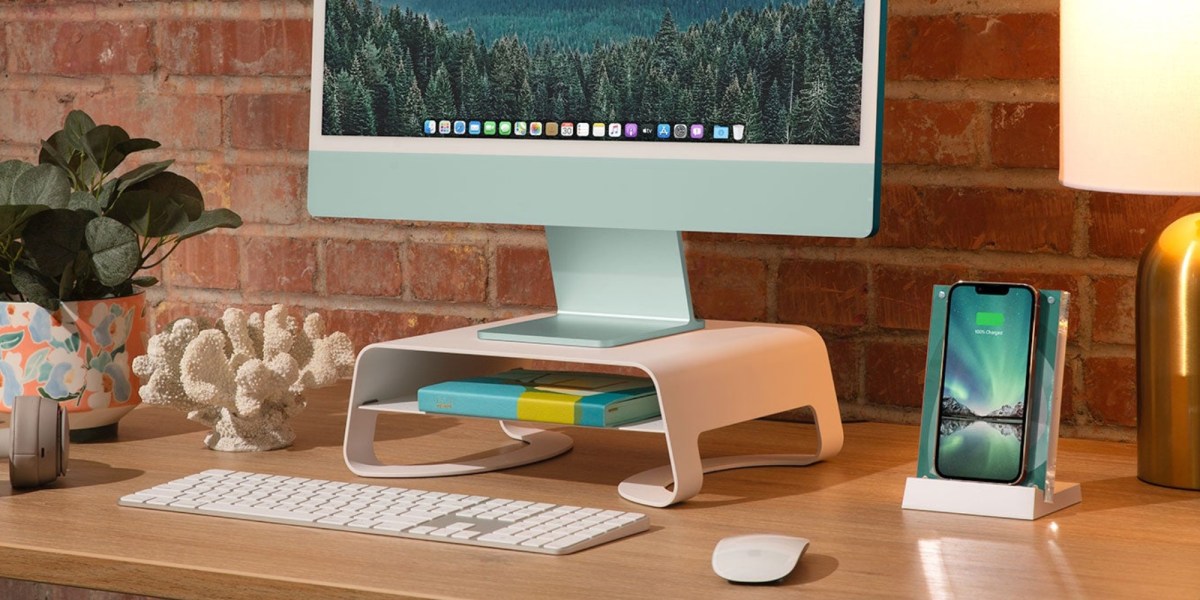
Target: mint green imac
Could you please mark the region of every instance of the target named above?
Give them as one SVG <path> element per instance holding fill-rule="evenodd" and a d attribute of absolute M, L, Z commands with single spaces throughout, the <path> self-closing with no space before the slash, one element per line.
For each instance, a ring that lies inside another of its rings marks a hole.
<path fill-rule="evenodd" d="M 545 225 L 558 308 L 555 316 L 482 330 L 481 338 L 598 347 L 616 346 L 704 327 L 692 311 L 680 231 L 847 237 L 869 237 L 878 228 L 885 0 L 409 0 L 315 0 L 308 204 L 313 216 L 534 225 Z"/>

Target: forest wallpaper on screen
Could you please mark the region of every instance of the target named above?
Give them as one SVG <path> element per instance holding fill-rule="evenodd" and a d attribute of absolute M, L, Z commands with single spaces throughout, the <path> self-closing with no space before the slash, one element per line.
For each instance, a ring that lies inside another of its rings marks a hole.
<path fill-rule="evenodd" d="M 745 124 L 747 143 L 857 145 L 859 140 L 864 9 L 862 0 L 584 0 L 327 0 L 322 132 L 326 135 L 421 136 L 425 119 L 505 119 L 509 120 Z"/>

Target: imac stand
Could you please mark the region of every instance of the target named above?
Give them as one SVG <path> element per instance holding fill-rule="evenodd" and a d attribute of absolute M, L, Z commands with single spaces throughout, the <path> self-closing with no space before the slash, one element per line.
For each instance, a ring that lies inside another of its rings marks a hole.
<path fill-rule="evenodd" d="M 612 347 L 703 328 L 703 321 L 694 319 L 681 235 L 678 231 L 667 231 L 547 226 L 546 235 L 558 308 L 557 315 L 480 329 L 480 339 L 591 347 Z"/>
<path fill-rule="evenodd" d="M 700 491 L 704 473 L 744 467 L 806 465 L 837 455 L 843 444 L 843 431 L 825 345 L 815 330 L 800 326 L 709 321 L 705 329 L 614 348 L 589 348 L 483 340 L 477 335 L 485 324 L 375 344 L 363 348 L 357 360 L 348 411 L 344 458 L 351 471 L 363 477 L 430 477 L 477 473 L 522 465 L 556 456 L 571 449 L 571 439 L 559 431 L 546 431 L 547 424 L 501 421 L 503 432 L 524 444 L 492 456 L 423 465 L 416 456 L 410 465 L 382 464 L 374 449 L 377 418 L 384 414 L 419 413 L 416 394 L 419 387 L 451 379 L 483 375 L 547 360 L 641 368 L 653 381 L 658 391 L 661 417 L 615 429 L 666 435 L 669 465 L 630 476 L 618 485 L 618 492 L 628 500 L 657 508 L 684 501 Z M 805 406 L 812 406 L 818 432 L 818 446 L 810 453 L 753 455 L 701 459 L 697 440 L 703 432 Z M 518 325 L 531 319 L 527 317 L 507 322 Z"/>
<path fill-rule="evenodd" d="M 374 344 L 361 350 L 355 366 L 343 454 L 350 471 L 365 477 L 428 477 L 470 474 L 518 466 L 554 457 L 571 449 L 572 440 L 562 432 L 545 430 L 546 424 L 500 421 L 505 435 L 523 444 L 489 456 L 434 464 L 382 464 L 374 450 L 377 419 L 381 414 L 420 413 L 416 396 L 419 388 L 443 381 L 490 374 L 547 360 L 638 368 L 656 385 L 661 416 L 615 429 L 663 434 L 666 438 L 670 464 L 630 476 L 618 485 L 619 494 L 630 501 L 659 508 L 689 499 L 700 491 L 704 473 L 754 466 L 804 466 L 838 454 L 843 444 L 843 430 L 826 347 L 818 332 L 803 326 L 712 321 L 705 323 L 693 318 L 681 237 L 677 232 L 548 227 L 547 232 L 559 309 L 557 315 L 537 315 Z M 813 408 L 818 437 L 814 452 L 701 458 L 698 443 L 702 432 L 806 406 Z"/>

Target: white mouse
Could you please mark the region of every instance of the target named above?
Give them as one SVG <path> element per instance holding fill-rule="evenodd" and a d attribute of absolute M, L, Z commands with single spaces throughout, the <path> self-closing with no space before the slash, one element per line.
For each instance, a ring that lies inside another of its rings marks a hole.
<path fill-rule="evenodd" d="M 741 583 L 763 583 L 781 580 L 791 572 L 809 545 L 809 540 L 792 536 L 773 534 L 753 534 L 730 537 L 720 540 L 713 551 L 712 566 L 716 574 L 732 582 Z"/>

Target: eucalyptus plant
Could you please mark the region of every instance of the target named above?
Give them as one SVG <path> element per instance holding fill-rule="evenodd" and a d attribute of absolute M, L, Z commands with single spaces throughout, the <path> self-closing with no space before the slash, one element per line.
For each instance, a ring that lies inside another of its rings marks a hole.
<path fill-rule="evenodd" d="M 132 154 L 160 147 L 159 141 L 131 137 L 124 129 L 111 125 L 97 125 L 85 112 L 76 110 L 67 115 L 63 128 L 42 142 L 37 165 L 15 160 L 0 162 L 0 291 L 11 301 L 30 301 L 54 311 L 62 301 L 89 300 L 125 296 L 158 283 L 155 277 L 137 275 L 164 262 L 182 241 L 215 228 L 236 228 L 242 224 L 240 216 L 228 209 L 205 210 L 202 193 L 191 180 L 168 170 L 174 161 L 147 162 L 116 176 L 115 171 Z"/>

